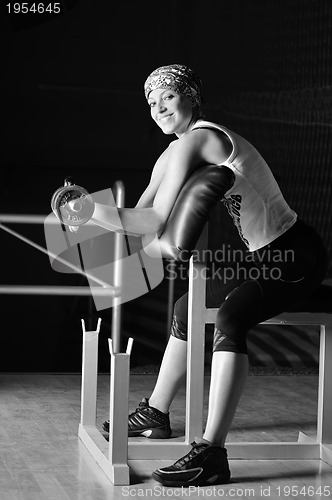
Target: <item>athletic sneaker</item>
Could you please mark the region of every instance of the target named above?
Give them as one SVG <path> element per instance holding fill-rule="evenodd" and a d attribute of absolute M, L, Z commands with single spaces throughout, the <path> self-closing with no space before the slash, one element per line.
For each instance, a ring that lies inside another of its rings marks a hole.
<path fill-rule="evenodd" d="M 152 439 L 161 439 L 170 438 L 172 433 L 170 425 L 169 413 L 164 413 L 153 407 L 149 406 L 149 401 L 147 398 L 143 398 L 135 412 L 131 413 L 128 418 L 128 436 L 131 437 L 143 436 Z M 109 432 L 109 419 L 103 423 L 103 429 L 107 432 Z"/>
<path fill-rule="evenodd" d="M 199 443 L 193 442 L 191 451 L 172 465 L 168 467 L 157 469 L 152 476 L 155 480 L 166 486 L 199 486 L 217 484 L 224 484 L 230 481 L 230 472 L 227 457 L 227 453 L 226 449 L 221 447 L 204 443 Z"/>

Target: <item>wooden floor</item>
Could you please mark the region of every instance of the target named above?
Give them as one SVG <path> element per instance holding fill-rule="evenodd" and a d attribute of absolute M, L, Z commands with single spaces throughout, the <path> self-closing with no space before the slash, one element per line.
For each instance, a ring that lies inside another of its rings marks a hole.
<path fill-rule="evenodd" d="M 131 485 L 114 487 L 106 478 L 77 437 L 77 432 L 80 416 L 80 375 L 16 374 L 2 373 L 0 377 L 0 500 L 101 500 L 123 498 L 170 498 L 189 497 L 195 499 L 204 497 L 259 498 L 277 499 L 294 497 L 319 499 L 332 498 L 332 468 L 323 462 L 310 460 L 302 461 L 230 461 L 233 481 L 228 485 L 190 489 L 163 488 L 151 479 L 151 474 L 155 468 L 173 463 L 165 461 L 131 461 Z M 296 440 L 299 430 L 314 434 L 316 421 L 317 375 L 284 376 L 250 376 L 229 437 L 229 441 L 285 441 Z M 134 410 L 141 398 L 149 395 L 154 384 L 155 375 L 131 375 L 129 409 Z M 174 432 L 174 439 L 182 439 L 184 424 L 184 391 L 182 389 L 174 402 L 171 414 L 171 421 Z M 107 417 L 109 376 L 100 374 L 98 386 L 98 426 Z"/>

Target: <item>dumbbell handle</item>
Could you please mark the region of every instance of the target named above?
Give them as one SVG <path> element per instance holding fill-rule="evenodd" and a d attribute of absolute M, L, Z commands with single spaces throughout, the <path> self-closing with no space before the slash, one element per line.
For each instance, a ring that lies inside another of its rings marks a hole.
<path fill-rule="evenodd" d="M 82 209 L 82 203 L 76 200 L 71 200 L 73 201 L 68 202 L 68 205 L 70 209 L 74 212 L 80 212 Z"/>

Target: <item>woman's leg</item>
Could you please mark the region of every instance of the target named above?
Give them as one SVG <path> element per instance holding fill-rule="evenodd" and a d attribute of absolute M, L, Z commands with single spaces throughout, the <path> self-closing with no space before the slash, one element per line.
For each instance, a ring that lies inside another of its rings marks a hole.
<path fill-rule="evenodd" d="M 308 295 L 322 279 L 325 264 L 324 252 L 320 252 L 322 257 L 317 259 L 302 258 L 294 255 L 292 266 L 280 265 L 281 279 L 266 279 L 263 274 L 262 279 L 242 283 L 228 295 L 227 299 L 222 299 L 217 318 L 214 338 L 208 418 L 205 432 L 203 437 L 207 442 L 194 443 L 191 451 L 172 465 L 155 471 L 153 477 L 161 483 L 170 485 L 172 480 L 176 485 L 207 484 L 215 484 L 229 481 L 230 475 L 224 443 L 238 404 L 246 379 L 248 368 L 248 360 L 246 352 L 246 334 L 252 326 L 287 309 L 291 304 Z M 308 244 L 296 237 L 298 247 L 308 249 Z M 312 253 L 313 257 L 321 255 L 318 251 Z M 285 246 L 281 248 L 293 248 L 293 245 Z"/>
<path fill-rule="evenodd" d="M 223 446 L 245 383 L 248 370 L 248 361 L 246 353 L 246 333 L 255 325 L 286 310 L 288 306 L 304 297 L 319 284 L 324 274 L 326 265 L 323 248 L 318 254 L 322 257 L 317 259 L 316 268 L 317 272 L 313 272 L 308 263 L 295 253 L 290 264 L 286 261 L 280 264 L 280 270 L 283 279 L 263 279 L 244 282 L 231 292 L 218 311 L 214 341 L 214 350 L 211 369 L 211 381 L 209 399 L 209 409 L 207 423 L 203 437 L 207 440 Z"/>
<path fill-rule="evenodd" d="M 225 436 L 233 418 L 245 381 L 248 370 L 248 362 L 246 352 L 246 333 L 251 325 L 255 323 L 261 301 L 261 287 L 255 282 L 245 282 L 231 292 L 221 306 L 219 310 L 215 329 L 211 375 L 209 414 L 208 422 L 205 434 L 206 439 L 213 436 L 222 420 L 223 424 L 215 439 L 219 441 L 223 439 L 218 436 Z M 187 357 L 186 326 L 187 308 L 187 293 L 175 303 L 171 335 L 165 352 L 155 387 L 149 401 L 150 406 L 154 407 L 166 414 L 178 390 L 185 380 Z"/>
<path fill-rule="evenodd" d="M 214 336 L 209 397 L 208 415 L 207 422 L 203 438 L 224 448 L 226 438 L 237 408 L 246 380 L 249 366 L 246 343 L 246 335 L 251 326 L 255 324 L 261 309 L 262 297 L 262 290 L 259 284 L 253 281 L 248 281 L 241 284 L 230 293 L 219 309 L 216 320 Z"/>
<path fill-rule="evenodd" d="M 206 426 L 203 438 L 214 444 L 224 447 L 226 438 L 247 378 L 249 364 L 247 354 L 222 351 L 213 353 L 211 369 L 211 381 L 210 385 L 208 415 Z"/>
<path fill-rule="evenodd" d="M 185 294 L 175 302 L 174 311 L 169 340 L 165 351 L 155 387 L 149 400 L 149 405 L 165 413 L 169 412 L 169 407 L 177 392 L 183 383 L 185 379 L 187 360 L 187 326 L 188 304 L 188 294 Z"/>
<path fill-rule="evenodd" d="M 168 342 L 164 355 L 160 369 L 155 387 L 149 399 L 149 405 L 165 413 L 169 412 L 169 407 L 177 392 L 184 381 L 186 372 L 187 352 L 187 342 L 179 339 L 171 335 Z"/>

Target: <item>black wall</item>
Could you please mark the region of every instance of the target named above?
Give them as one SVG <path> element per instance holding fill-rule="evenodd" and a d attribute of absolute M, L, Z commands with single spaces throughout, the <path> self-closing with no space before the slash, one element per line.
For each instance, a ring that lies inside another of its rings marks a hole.
<path fill-rule="evenodd" d="M 2 114 L 4 127 L 2 152 L 0 213 L 23 213 L 48 214 L 50 197 L 69 173 L 90 191 L 104 190 L 120 178 L 125 182 L 127 206 L 133 206 L 148 181 L 152 165 L 169 140 L 152 124 L 142 90 L 145 77 L 157 66 L 177 62 L 191 65 L 203 78 L 207 117 L 223 123 L 252 141 L 269 162 L 290 204 L 320 232 L 332 255 L 331 137 L 332 3 L 328 0 L 168 0 L 123 0 L 117 3 L 106 0 L 61 1 L 61 15 L 9 15 L 4 2 L 1 6 L 1 31 L 5 38 L 3 60 L 5 76 L 2 82 Z M 91 301 L 85 298 L 2 295 L 0 371 L 80 370 L 81 316 L 95 326 L 97 314 Z M 163 283 L 152 296 L 139 299 L 126 308 L 125 332 L 140 338 L 133 363 L 146 363 L 160 357 L 166 337 L 166 307 L 167 287 Z M 78 276 L 64 276 L 51 270 L 47 257 L 0 230 L 2 254 L 0 282 L 6 284 L 55 284 L 82 283 Z M 45 247 L 43 226 L 20 226 L 12 227 Z M 109 330 L 110 312 L 105 311 L 101 351 L 103 352 Z M 159 301 L 161 306 L 155 319 L 150 305 Z M 101 369 L 107 369 L 108 360 L 106 354 L 101 360 Z"/>

